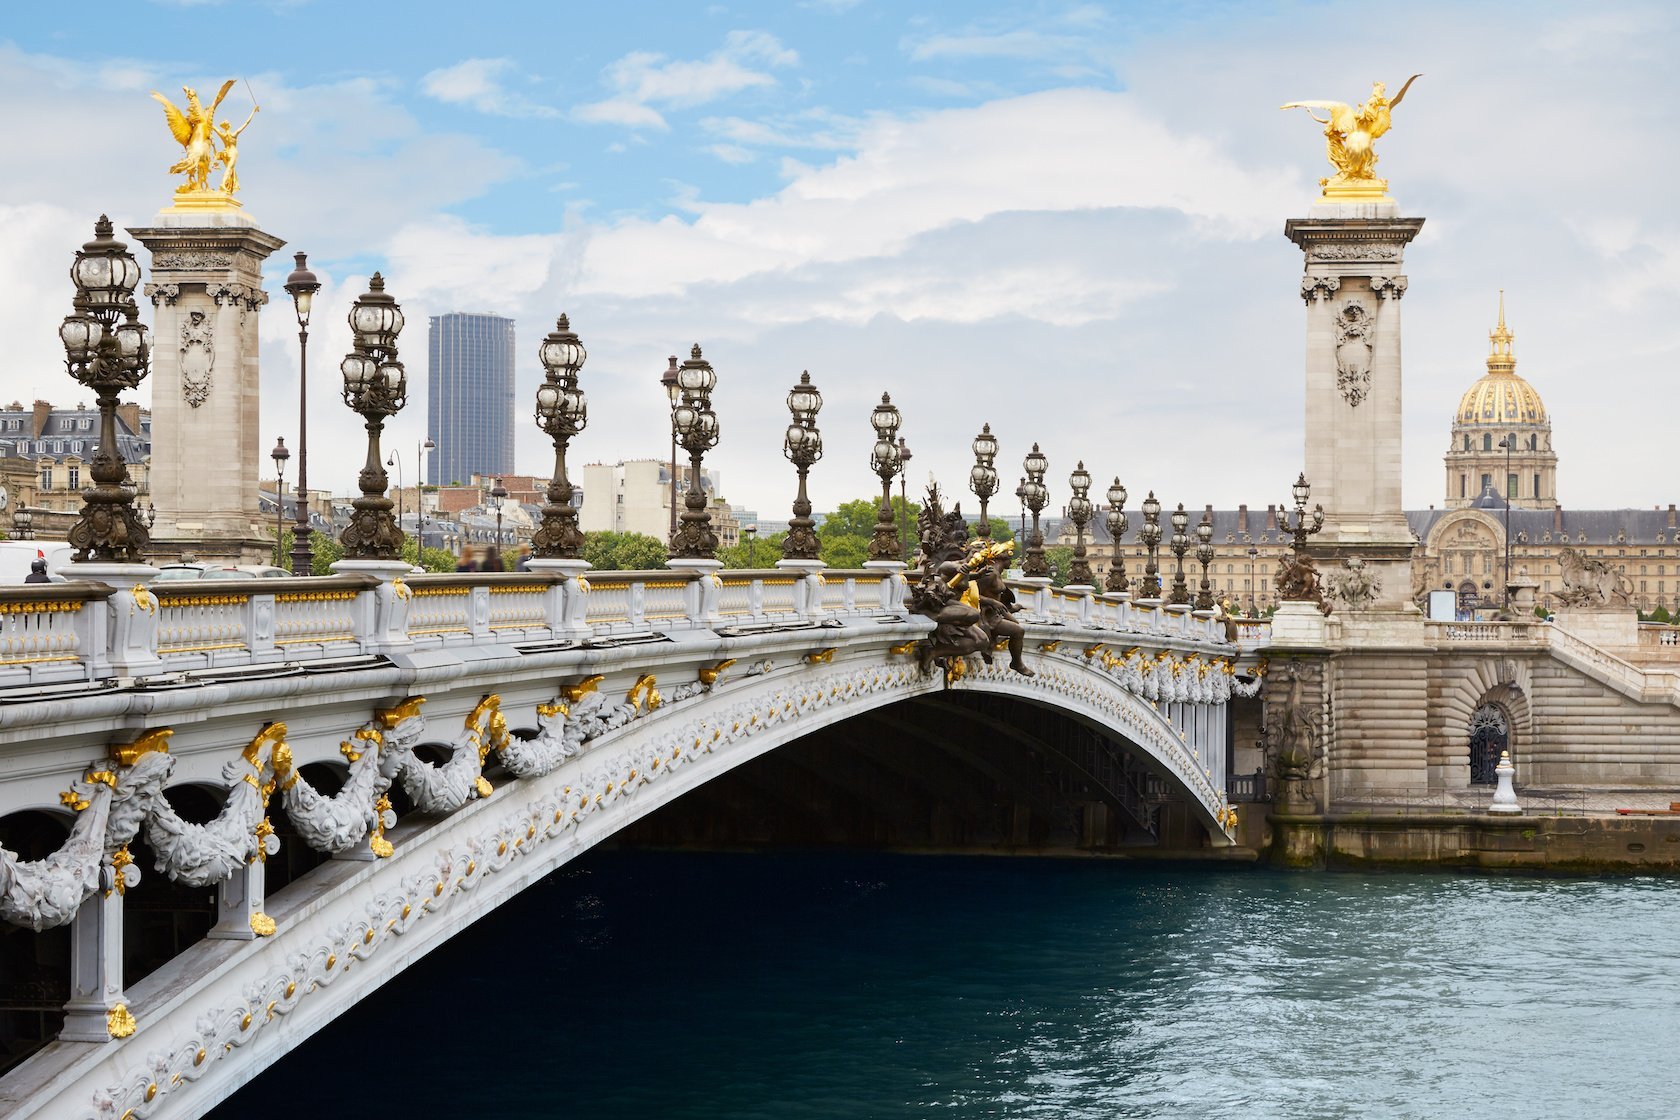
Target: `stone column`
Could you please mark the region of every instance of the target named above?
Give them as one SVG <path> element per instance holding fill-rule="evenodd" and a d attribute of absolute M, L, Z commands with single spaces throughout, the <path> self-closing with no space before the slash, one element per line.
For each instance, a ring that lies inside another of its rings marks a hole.
<path fill-rule="evenodd" d="M 263 532 L 274 520 L 260 513 L 257 494 L 266 446 L 259 424 L 258 311 L 268 298 L 261 286 L 262 261 L 285 242 L 264 232 L 243 211 L 160 212 L 156 225 L 128 230 L 152 253 L 151 278 L 144 289 L 155 305 L 151 374 L 153 423 L 150 487 L 159 518 L 153 534 L 154 551 L 165 557 L 191 551 L 202 559 L 257 563 L 272 555 L 272 540 Z M 295 419 L 276 430 L 292 431 Z"/>
<path fill-rule="evenodd" d="M 1307 310 L 1306 338 L 1305 467 L 1314 502 L 1322 503 L 1326 516 L 1323 532 L 1314 539 L 1312 550 L 1327 571 L 1335 571 L 1349 557 L 1359 557 L 1380 580 L 1381 591 L 1372 608 L 1400 609 L 1409 601 L 1411 537 L 1401 504 L 1401 301 L 1408 282 L 1402 271 L 1404 248 L 1422 228 L 1422 218 L 1401 218 L 1396 202 L 1339 204 L 1320 201 L 1305 219 L 1289 219 L 1284 232 L 1306 255 L 1300 288 Z"/>
<path fill-rule="evenodd" d="M 72 1041 L 104 1042 L 131 1034 L 135 1025 L 124 1003 L 122 916 L 123 892 L 115 889 L 120 872 L 107 861 L 100 869 L 101 887 L 83 902 L 71 924 L 71 998 L 65 1006 L 65 1022 L 59 1038 Z"/>

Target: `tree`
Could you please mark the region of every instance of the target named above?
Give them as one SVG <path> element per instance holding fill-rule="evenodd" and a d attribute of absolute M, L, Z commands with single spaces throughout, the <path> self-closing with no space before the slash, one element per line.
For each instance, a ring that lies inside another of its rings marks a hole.
<path fill-rule="evenodd" d="M 860 536 L 866 541 L 872 536 L 879 515 L 880 503 L 879 498 L 860 498 L 843 503 L 832 513 L 825 516 L 818 530 L 820 536 Z M 901 527 L 905 525 L 906 511 L 912 539 L 916 536 L 916 522 L 921 506 L 915 502 L 904 503 L 896 494 L 892 499 L 895 523 Z"/>
<path fill-rule="evenodd" d="M 1651 619 L 1656 622 L 1666 624 L 1670 623 L 1673 619 L 1670 613 L 1665 606 L 1659 604 L 1651 614 Z"/>
<path fill-rule="evenodd" d="M 665 544 L 653 537 L 638 533 L 604 530 L 586 534 L 582 557 L 598 570 L 611 571 L 653 570 L 665 567 L 669 554 Z"/>
<path fill-rule="evenodd" d="M 783 555 L 783 547 L 786 534 L 778 532 L 758 541 L 743 540 L 738 544 L 718 549 L 717 556 L 727 569 L 765 568 L 772 567 Z"/>
<path fill-rule="evenodd" d="M 1068 577 L 1073 557 L 1073 549 L 1069 546 L 1057 545 L 1045 549 L 1045 558 L 1051 570 L 1051 579 L 1054 586 L 1064 586 L 1068 581 Z"/>
<path fill-rule="evenodd" d="M 867 559 L 868 537 L 852 534 L 832 534 L 820 532 L 820 559 L 831 568 L 842 569 L 854 569 L 862 567 Z"/>
<path fill-rule="evenodd" d="M 416 538 L 412 537 L 405 537 L 401 555 L 403 559 L 412 566 L 417 564 L 428 572 L 453 572 L 457 564 L 457 558 L 446 549 L 426 547 L 423 552 L 418 550 Z"/>

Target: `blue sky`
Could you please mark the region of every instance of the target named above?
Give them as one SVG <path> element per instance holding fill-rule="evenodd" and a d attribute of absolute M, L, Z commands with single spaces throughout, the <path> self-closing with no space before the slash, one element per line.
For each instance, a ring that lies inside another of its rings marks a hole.
<path fill-rule="evenodd" d="M 812 2 L 696 5 L 157 3 L 17 7 L 0 27 L 0 98 L 20 127 L 0 155 L 0 227 L 17 260 L 39 261 L 54 282 L 97 212 L 139 225 L 168 200 L 172 144 L 148 92 L 242 76 L 264 107 L 240 146 L 244 205 L 289 247 L 272 259 L 266 284 L 275 296 L 298 247 L 325 278 L 322 369 L 343 349 L 342 310 L 378 267 L 410 315 L 405 353 L 421 373 L 425 314 L 490 309 L 518 319 L 521 402 L 535 390 L 535 343 L 564 309 L 590 348 L 591 426 L 576 446 L 583 460 L 663 454 L 665 414 L 655 381 L 666 357 L 699 340 L 718 368 L 725 496 L 776 517 L 792 495 L 778 449 L 783 393 L 805 368 L 824 389 L 827 457 L 812 476 L 819 507 L 868 491 L 868 404 L 887 388 L 903 408 L 917 463 L 959 486 L 971 435 L 990 420 L 1012 462 L 1036 439 L 1051 456 L 1053 482 L 1082 458 L 1094 472 L 1190 505 L 1280 501 L 1302 460 L 1300 255 L 1280 231 L 1312 203 L 1323 141 L 1310 120 L 1275 107 L 1294 98 L 1362 99 L 1372 81 L 1423 72 L 1378 151 L 1404 210 L 1428 220 L 1407 258 L 1405 487 L 1409 507 L 1439 502 L 1450 410 L 1481 368 L 1499 288 L 1505 288 L 1521 364 L 1554 413 L 1563 503 L 1574 508 L 1674 501 L 1672 458 L 1656 441 L 1626 439 L 1629 418 L 1676 414 L 1680 229 L 1670 204 L 1680 123 L 1667 76 L 1678 39 L 1666 5 L 1411 4 L 1349 18 L 1346 5 Z M 53 332 L 68 295 L 22 274 L 0 282 L 0 327 L 14 343 L 0 394 L 66 396 Z M 262 318 L 264 429 L 290 434 L 296 358 L 291 324 L 276 303 Z M 312 481 L 351 488 L 356 424 L 324 384 L 312 415 Z M 542 437 L 521 426 L 521 469 L 546 471 Z M 391 426 L 408 446 L 424 427 L 423 394 Z M 96 133 L 108 173 L 73 172 Z M 243 84 L 228 101 L 241 117 L 250 103 Z"/>

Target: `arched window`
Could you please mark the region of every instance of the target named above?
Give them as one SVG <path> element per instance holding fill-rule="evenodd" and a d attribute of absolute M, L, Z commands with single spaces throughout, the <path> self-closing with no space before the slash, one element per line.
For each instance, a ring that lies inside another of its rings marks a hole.
<path fill-rule="evenodd" d="M 1509 720 L 1501 704 L 1485 703 L 1474 711 L 1468 725 L 1469 741 L 1468 748 L 1471 785 L 1491 785 L 1497 782 L 1496 768 L 1501 755 L 1509 746 Z"/>
<path fill-rule="evenodd" d="M 1484 433 L 1482 451 L 1491 451 L 1493 448 L 1491 433 Z"/>

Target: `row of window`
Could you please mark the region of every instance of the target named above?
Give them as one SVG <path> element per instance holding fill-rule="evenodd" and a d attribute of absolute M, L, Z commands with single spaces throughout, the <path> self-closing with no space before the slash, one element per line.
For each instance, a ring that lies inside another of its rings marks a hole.
<path fill-rule="evenodd" d="M 20 431 L 23 427 L 23 420 L 19 418 L 7 418 L 4 423 L 4 430 L 11 432 Z M 82 431 L 90 431 L 92 427 L 92 417 L 80 417 L 75 420 L 75 426 Z"/>
<path fill-rule="evenodd" d="M 1482 451 L 1493 451 L 1495 448 L 1492 433 L 1484 433 L 1482 439 Z M 1527 451 L 1538 451 L 1538 434 L 1531 434 L 1527 441 Z M 1463 451 L 1472 451 L 1472 436 L 1466 432 L 1463 437 Z M 1514 450 L 1520 441 L 1514 432 L 1507 437 L 1510 439 Z"/>

